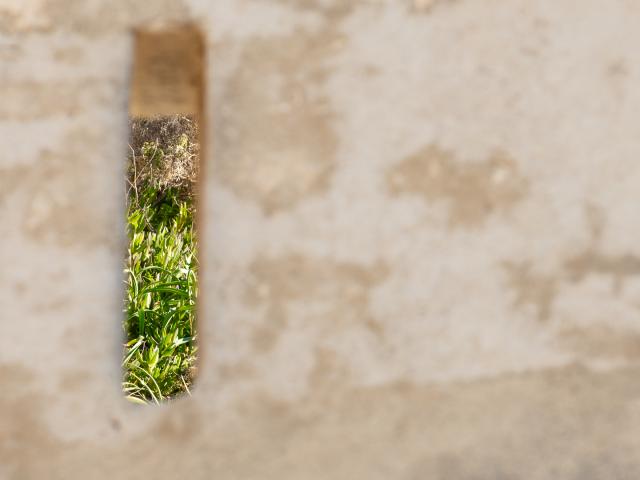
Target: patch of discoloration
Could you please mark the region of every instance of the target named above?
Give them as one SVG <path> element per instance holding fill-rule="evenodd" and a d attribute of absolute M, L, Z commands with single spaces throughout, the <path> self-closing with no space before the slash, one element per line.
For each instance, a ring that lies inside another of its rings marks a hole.
<path fill-rule="evenodd" d="M 514 305 L 519 308 L 532 307 L 535 309 L 538 321 L 545 321 L 550 319 L 552 315 L 553 304 L 558 294 L 558 280 L 553 276 L 540 274 L 533 271 L 532 265 L 528 262 L 504 262 L 504 268 L 508 277 L 508 282 L 510 287 L 515 293 Z"/>
<path fill-rule="evenodd" d="M 624 58 L 619 58 L 609 62 L 605 68 L 605 75 L 606 79 L 618 101 L 623 101 L 627 91 L 628 81 L 630 74 L 630 68 L 627 62 Z"/>
<path fill-rule="evenodd" d="M 68 309 L 74 302 L 75 297 L 68 294 L 61 294 L 38 300 L 33 304 L 31 311 L 35 313 L 51 314 L 52 313 Z"/>
<path fill-rule="evenodd" d="M 23 221 L 22 228 L 27 237 L 39 242 L 52 242 L 61 246 L 80 245 L 89 246 L 104 245 L 115 246 L 120 240 L 112 223 L 95 220 L 102 218 L 116 219 L 111 215 L 98 215 L 99 210 L 113 203 L 100 195 L 100 190 L 91 185 L 91 179 L 96 177 L 95 166 L 100 159 L 100 152 L 96 148 L 104 142 L 91 131 L 82 129 L 69 132 L 56 151 L 43 150 L 36 164 L 28 167 L 23 166 L 0 168 L 0 185 L 3 189 L 0 199 L 0 205 L 5 197 L 17 191 L 22 192 L 26 207 L 21 217 Z"/>
<path fill-rule="evenodd" d="M 606 227 L 606 217 L 602 209 L 592 203 L 587 203 L 584 209 L 586 225 L 591 239 L 589 246 L 582 251 L 560 262 L 553 267 L 551 273 L 545 274 L 537 273 L 531 261 L 506 261 L 501 264 L 507 274 L 509 286 L 515 293 L 515 306 L 519 308 L 531 306 L 536 310 L 538 320 L 543 321 L 549 320 L 553 315 L 553 307 L 563 282 L 579 283 L 590 276 L 597 275 L 611 278 L 613 291 L 619 294 L 627 279 L 640 275 L 640 257 L 634 254 L 628 253 L 614 255 L 606 254 L 601 251 L 600 243 Z"/>
<path fill-rule="evenodd" d="M 460 163 L 451 151 L 444 150 L 436 145 L 430 145 L 408 157 L 387 172 L 387 185 L 394 196 L 407 194 L 420 195 L 427 202 L 446 202 L 449 207 L 449 222 L 451 226 L 470 227 L 482 226 L 486 219 L 494 213 L 507 211 L 524 197 L 528 188 L 528 182 L 521 174 L 515 161 L 505 153 L 497 152 L 482 162 L 468 163 Z"/>
<path fill-rule="evenodd" d="M 10 195 L 20 186 L 22 181 L 27 177 L 30 171 L 28 167 L 21 165 L 3 168 L 0 165 L 0 208 L 3 207 L 3 204 Z"/>
<path fill-rule="evenodd" d="M 599 243 L 602 238 L 606 225 L 606 216 L 602 209 L 598 205 L 588 202 L 584 208 L 584 212 L 588 229 L 594 244 Z"/>
<path fill-rule="evenodd" d="M 308 398 L 292 403 L 276 400 L 260 392 L 238 401 L 235 415 L 229 410 L 219 415 L 203 410 L 207 399 L 194 397 L 193 402 L 181 401 L 157 411 L 159 419 L 142 431 L 107 442 L 63 444 L 51 438 L 32 408 L 28 417 L 15 414 L 25 412 L 16 402 L 0 398 L 0 425 L 4 436 L 0 437 L 0 468 L 11 473 L 7 478 L 66 480 L 73 478 L 123 478 L 134 463 L 156 479 L 174 478 L 187 471 L 194 480 L 238 478 L 276 478 L 281 479 L 320 478 L 468 479 L 492 480 L 503 478 L 522 480 L 623 478 L 621 472 L 633 479 L 640 473 L 640 462 L 631 454 L 637 446 L 637 431 L 640 426 L 640 386 L 635 380 L 640 373 L 637 367 L 597 374 L 576 366 L 566 368 L 510 375 L 480 381 L 431 386 L 401 382 L 361 388 L 326 388 L 332 381 L 322 374 Z M 319 363 L 338 372 L 329 352 Z M 166 455 L 175 452 L 189 452 L 182 455 Z M 0 368 L 0 383 L 5 380 Z"/>
<path fill-rule="evenodd" d="M 187 444 L 196 439 L 202 431 L 203 425 L 201 418 L 202 413 L 200 407 L 187 399 L 183 399 L 172 404 L 172 412 L 166 412 L 153 427 L 151 438 L 162 438 L 172 442 L 183 444 Z"/>
<path fill-rule="evenodd" d="M 328 61 L 334 53 L 342 47 L 343 37 L 332 28 L 313 34 L 302 32 L 283 37 L 260 38 L 250 41 L 244 46 L 238 67 L 228 82 L 224 93 L 225 107 L 220 114 L 219 124 L 221 128 L 219 139 L 220 153 L 217 166 L 217 177 L 242 198 L 256 202 L 267 215 L 291 208 L 307 197 L 320 194 L 328 190 L 335 167 L 338 141 L 331 124 L 334 113 L 324 89 L 324 85 L 331 71 Z"/>
<path fill-rule="evenodd" d="M 59 388 L 64 391 L 80 392 L 84 390 L 91 379 L 91 373 L 86 370 L 74 369 L 76 370 L 69 370 L 64 372 L 61 377 L 59 383 Z"/>
<path fill-rule="evenodd" d="M 35 384 L 35 376 L 33 372 L 21 365 L 13 364 L 0 364 L 0 384 L 2 391 L 0 398 L 0 464 L 0 475 L 4 478 L 19 479 L 46 478 L 46 472 L 63 451 L 63 446 L 52 434 L 44 424 L 42 417 L 49 400 L 38 394 Z"/>
<path fill-rule="evenodd" d="M 66 47 L 60 47 L 56 48 L 53 52 L 53 57 L 56 62 L 72 65 L 77 65 L 82 63 L 86 50 L 78 46 L 68 46 Z"/>
<path fill-rule="evenodd" d="M 352 263 L 332 261 L 328 259 L 313 258 L 297 254 L 292 254 L 279 258 L 259 257 L 255 259 L 250 268 L 251 279 L 246 294 L 247 301 L 253 308 L 266 308 L 266 313 L 263 322 L 255 328 L 253 335 L 253 345 L 258 352 L 267 352 L 275 346 L 281 332 L 289 323 L 289 307 L 294 304 L 313 306 L 306 318 L 311 321 L 317 317 L 317 327 L 337 329 L 347 326 L 360 326 L 371 335 L 382 336 L 382 327 L 369 310 L 369 300 L 370 290 L 384 281 L 388 274 L 388 267 L 381 263 L 371 266 L 363 266 Z"/>
<path fill-rule="evenodd" d="M 363 65 L 365 66 L 361 67 L 360 72 L 363 77 L 368 78 L 378 77 L 381 75 L 382 71 L 378 66 L 374 65 Z"/>
<path fill-rule="evenodd" d="M 60 345 L 61 349 L 66 350 L 73 350 L 82 348 L 86 343 L 86 328 L 83 326 L 72 326 L 64 329 L 63 333 L 60 338 L 61 340 Z"/>
<path fill-rule="evenodd" d="M 333 22 L 342 20 L 352 12 L 356 8 L 360 5 L 371 3 L 371 0 L 356 2 L 349 0 L 265 0 L 281 5 L 285 5 L 298 11 L 307 12 L 312 12 L 321 14 L 329 21 Z"/>
<path fill-rule="evenodd" d="M 369 478 L 372 472 L 385 472 L 372 478 L 431 479 L 535 479 L 566 478 L 578 480 L 581 474 L 593 471 L 593 444 L 601 445 L 597 451 L 604 463 L 596 470 L 608 479 L 606 472 L 618 472 L 622 464 L 630 471 L 640 472 L 640 462 L 628 462 L 628 454 L 635 444 L 634 428 L 638 428 L 637 404 L 640 400 L 640 386 L 632 380 L 639 374 L 638 369 L 627 369 L 605 374 L 596 374 L 575 366 L 562 369 L 503 376 L 491 380 L 435 386 L 422 386 L 404 382 L 344 391 L 328 388 L 322 381 L 303 403 L 293 404 L 271 401 L 263 395 L 256 395 L 252 403 L 244 405 L 243 414 L 253 428 L 252 433 L 246 432 L 245 453 L 260 448 L 276 448 L 267 439 L 277 439 L 279 450 L 289 452 L 268 478 Z M 323 464 L 322 472 L 315 475 L 302 466 Z M 343 457 L 345 445 L 349 448 L 350 455 Z M 337 458 L 344 459 L 339 462 L 325 461 Z"/>
<path fill-rule="evenodd" d="M 13 396 L 21 396 L 29 392 L 33 385 L 35 379 L 35 375 L 32 371 L 21 364 L 0 364 L 0 382 L 3 386 L 3 391 L 10 387 L 7 391 Z M 0 398 L 6 398 L 4 396 Z"/>
<path fill-rule="evenodd" d="M 42 15 L 42 5 L 45 0 L 34 0 L 30 2 L 3 2 L 0 6 L 0 33 L 10 33 L 44 31 L 50 30 L 51 26 Z"/>
<path fill-rule="evenodd" d="M 560 342 L 568 349 L 583 357 L 594 359 L 633 361 L 640 361 L 640 333 L 634 331 L 628 330 L 615 329 L 605 325 L 600 326 L 594 326 L 587 328 L 573 328 L 562 331 L 559 336 Z"/>
<path fill-rule="evenodd" d="M 13 283 L 13 290 L 18 297 L 22 297 L 28 290 L 27 284 L 24 282 L 20 281 Z"/>
<path fill-rule="evenodd" d="M 243 361 L 237 363 L 220 365 L 216 370 L 222 381 L 236 381 L 241 378 L 250 378 L 256 375 L 256 367 L 247 361 Z"/>
<path fill-rule="evenodd" d="M 411 6 L 413 11 L 417 13 L 427 13 L 431 11 L 434 7 L 441 0 L 411 0 Z"/>
<path fill-rule="evenodd" d="M 21 45 L 17 42 L 7 42 L 5 43 L 0 43 L 0 58 L 3 62 L 7 62 L 14 61 L 20 58 L 23 53 L 23 49 Z"/>
<path fill-rule="evenodd" d="M 612 61 L 607 65 L 606 70 L 607 75 L 612 78 L 618 78 L 616 79 L 627 77 L 629 74 L 629 67 L 624 59 L 617 59 Z"/>
<path fill-rule="evenodd" d="M 590 248 L 566 261 L 564 267 L 571 280 L 575 282 L 579 282 L 591 275 L 611 276 L 612 282 L 612 288 L 618 293 L 624 285 L 626 279 L 640 275 L 640 257 L 634 254 L 629 254 L 611 255 L 605 254 L 593 248 Z"/>
<path fill-rule="evenodd" d="M 327 348 L 320 347 L 316 349 L 314 366 L 309 376 L 309 384 L 314 392 L 317 393 L 318 389 L 329 390 L 333 388 L 338 388 L 342 385 L 348 384 L 348 381 L 351 377 L 351 373 L 346 363 L 340 360 L 335 352 Z"/>
<path fill-rule="evenodd" d="M 106 2 L 102 0 L 34 0 L 27 2 L 14 2 L 14 5 L 0 5 L 0 32 L 13 34 L 17 33 L 34 32 L 43 33 L 61 30 L 91 36 L 109 34 L 119 30 L 123 31 L 138 25 L 153 23 L 178 23 L 190 20 L 190 12 L 189 3 L 182 0 L 155 0 L 151 2 L 142 3 L 129 0 L 114 0 Z"/>
<path fill-rule="evenodd" d="M 640 256 L 633 253 L 610 254 L 604 252 L 601 244 L 607 221 L 606 216 L 602 209 L 594 204 L 588 202 L 585 206 L 585 216 L 591 239 L 589 246 L 582 251 L 564 261 L 562 267 L 563 275 L 573 282 L 578 283 L 590 276 L 594 275 L 610 277 L 612 282 L 612 289 L 618 293 L 624 286 L 625 280 L 640 275 Z"/>
<path fill-rule="evenodd" d="M 86 78 L 71 82 L 53 81 L 49 82 L 23 81 L 19 83 L 6 83 L 2 84 L 3 92 L 3 100 L 0 104 L 0 119 L 8 119 L 25 122 L 36 119 L 40 120 L 52 117 L 68 117 L 80 114 L 87 110 L 89 105 L 94 109 L 101 106 L 105 107 L 113 104 L 118 94 L 116 86 L 102 79 L 92 78 Z"/>

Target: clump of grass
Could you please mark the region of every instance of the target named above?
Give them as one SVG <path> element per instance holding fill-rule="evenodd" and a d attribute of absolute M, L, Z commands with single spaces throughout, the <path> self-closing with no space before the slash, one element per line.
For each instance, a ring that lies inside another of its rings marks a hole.
<path fill-rule="evenodd" d="M 130 162 L 127 222 L 129 238 L 129 246 L 125 263 L 126 287 L 124 332 L 126 340 L 123 364 L 124 374 L 123 388 L 128 399 L 135 402 L 159 402 L 189 391 L 196 356 L 195 301 L 197 294 L 197 249 L 194 225 L 194 205 L 193 182 L 166 183 L 167 171 L 161 167 L 167 150 L 174 159 L 182 152 L 190 156 L 188 144 L 191 140 L 177 130 L 173 146 L 170 142 L 146 141 L 134 149 Z M 138 167 L 149 166 L 148 175 L 141 178 Z M 154 164 L 159 175 L 152 176 Z"/>

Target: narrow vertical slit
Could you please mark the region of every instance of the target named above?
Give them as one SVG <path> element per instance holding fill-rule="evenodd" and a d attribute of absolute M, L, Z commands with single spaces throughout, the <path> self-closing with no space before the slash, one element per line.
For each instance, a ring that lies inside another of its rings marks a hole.
<path fill-rule="evenodd" d="M 196 300 L 198 289 L 197 231 L 195 221 L 198 202 L 197 180 L 200 173 L 204 55 L 202 36 L 190 26 L 153 31 L 139 31 L 135 33 L 134 63 L 129 108 L 129 143 L 126 174 L 126 221 L 128 245 L 124 261 L 125 280 L 124 319 L 123 389 L 126 398 L 135 403 L 158 403 L 191 393 L 196 372 L 197 346 Z"/>

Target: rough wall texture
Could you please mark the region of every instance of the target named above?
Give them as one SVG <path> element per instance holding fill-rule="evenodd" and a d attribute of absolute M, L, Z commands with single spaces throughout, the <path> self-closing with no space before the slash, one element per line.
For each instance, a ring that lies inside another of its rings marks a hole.
<path fill-rule="evenodd" d="M 149 0 L 0 0 L 0 479 L 174 478 L 187 475 L 194 479 L 610 480 L 640 478 L 640 224 L 637 213 L 640 147 L 637 114 L 640 109 L 640 3 L 629 0 L 364 0 Z M 194 21 L 206 35 L 207 65 L 205 201 L 200 207 L 203 228 L 200 379 L 193 396 L 159 408 L 138 409 L 124 403 L 119 390 L 121 259 L 124 246 L 123 177 L 134 28 Z"/>

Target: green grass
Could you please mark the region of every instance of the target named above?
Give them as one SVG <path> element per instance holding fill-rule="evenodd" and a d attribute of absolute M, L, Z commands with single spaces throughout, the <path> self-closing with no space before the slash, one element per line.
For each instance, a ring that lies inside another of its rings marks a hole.
<path fill-rule="evenodd" d="M 195 232 L 193 222 L 194 210 L 193 197 L 176 188 L 159 188 L 150 182 L 141 190 L 130 191 L 128 202 L 128 224 L 129 246 L 125 264 L 126 286 L 124 333 L 126 339 L 123 363 L 124 376 L 123 387 L 127 399 L 137 403 L 158 403 L 189 391 L 196 356 L 195 301 L 197 294 L 197 257 Z"/>

